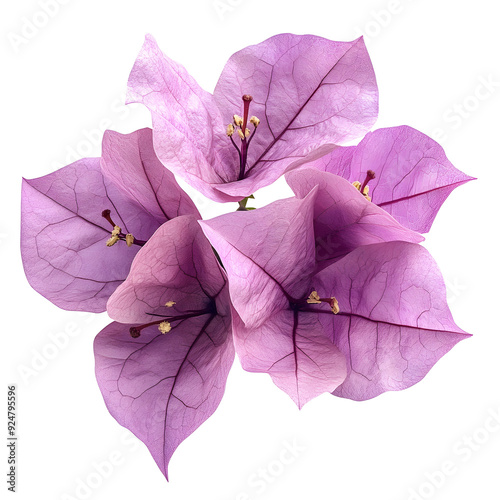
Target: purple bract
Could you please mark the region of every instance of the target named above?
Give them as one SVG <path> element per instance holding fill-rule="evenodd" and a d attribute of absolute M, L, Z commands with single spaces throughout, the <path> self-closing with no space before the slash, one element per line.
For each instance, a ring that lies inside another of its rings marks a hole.
<path fill-rule="evenodd" d="M 445 286 L 436 264 L 424 248 L 415 244 L 397 241 L 361 246 L 316 274 L 315 263 L 315 241 L 313 225 L 314 207 L 318 190 L 316 186 L 304 199 L 282 200 L 252 212 L 227 214 L 208 221 L 200 222 L 207 236 L 218 252 L 228 275 L 230 294 L 236 313 L 233 318 L 233 331 L 237 352 L 244 368 L 249 371 L 269 373 L 276 385 L 284 390 L 300 408 L 312 398 L 324 392 L 359 400 L 368 399 L 388 390 L 401 390 L 418 382 L 441 356 L 468 335 L 456 326 L 446 303 Z M 350 210 L 350 201 L 340 201 L 336 209 L 341 217 L 343 209 Z"/>
<path fill-rule="evenodd" d="M 95 312 L 105 311 L 107 300 L 119 284 L 126 278 L 133 259 L 140 247 L 162 223 L 183 214 L 194 214 L 200 218 L 195 205 L 178 185 L 174 177 L 158 160 L 153 150 L 151 129 L 143 129 L 128 135 L 107 131 L 104 137 L 102 159 L 92 158 L 83 159 L 43 177 L 23 181 L 22 199 L 21 248 L 25 272 L 32 287 L 56 305 L 64 309 Z M 125 242 L 127 233 L 133 235 L 134 243 L 129 247 Z M 103 211 L 109 211 L 107 220 L 103 216 Z M 111 233 L 118 226 L 116 237 Z"/>
<path fill-rule="evenodd" d="M 468 335 L 455 324 L 446 301 L 445 285 L 436 263 L 421 244 L 443 202 L 454 188 L 472 179 L 455 168 L 435 141 L 406 125 L 369 132 L 356 147 L 339 145 L 363 136 L 374 123 L 378 112 L 378 93 L 374 73 L 363 41 L 335 42 L 311 35 L 281 34 L 233 54 L 225 66 L 213 94 L 204 91 L 181 65 L 162 54 L 152 37 L 148 36 L 130 74 L 128 101 L 145 103 L 152 115 L 153 127 L 124 135 L 109 130 L 104 134 L 101 158 L 85 158 L 41 178 L 23 181 L 21 246 L 24 269 L 32 287 L 63 309 L 108 313 L 114 321 L 98 334 L 94 344 L 97 382 L 111 414 L 145 443 L 166 478 L 173 451 L 215 411 L 222 397 L 236 351 L 245 371 L 266 373 L 300 407 L 323 393 L 360 401 L 409 387 L 421 380 L 442 356 Z M 239 202 L 238 211 L 203 221 L 192 199 L 177 185 L 174 173 L 215 202 Z M 246 207 L 250 195 L 284 175 L 295 196 L 255 210 Z"/>
<path fill-rule="evenodd" d="M 132 265 L 129 276 L 113 295 L 108 304 L 108 312 L 113 319 L 117 320 L 99 333 L 95 340 L 96 374 L 98 383 L 110 413 L 147 445 L 154 459 L 167 478 L 168 461 L 178 445 L 215 411 L 223 395 L 226 379 L 234 358 L 231 330 L 231 314 L 226 279 L 194 216 L 182 216 L 164 224 L 138 253 Z"/>
<path fill-rule="evenodd" d="M 314 230 L 316 249 L 317 266 L 323 267 L 346 255 L 359 246 L 388 241 L 405 241 L 419 243 L 424 239 L 421 235 L 402 226 L 384 210 L 361 195 L 357 189 L 344 179 L 336 175 L 311 169 L 299 169 L 286 174 L 286 180 L 296 195 L 301 198 L 305 197 L 314 187 L 318 185 L 318 192 L 314 204 Z"/>
<path fill-rule="evenodd" d="M 163 54 L 152 37 L 148 35 L 129 78 L 129 102 L 142 102 L 152 113 L 155 150 L 159 158 L 166 166 L 208 197 L 219 202 L 238 201 L 250 195 L 258 189 L 272 183 L 294 164 L 318 157 L 340 144 L 362 136 L 375 122 L 378 111 L 378 93 L 374 72 L 362 38 L 351 42 L 335 42 L 311 35 L 280 34 L 257 45 L 248 47 L 231 56 L 222 72 L 213 95 L 201 89 L 183 67 Z"/>
<path fill-rule="evenodd" d="M 428 136 L 408 126 L 391 127 L 368 133 L 358 146 L 340 147 L 319 159 L 305 165 L 341 176 L 350 181 L 363 183 L 369 171 L 374 172 L 375 177 L 368 180 L 369 191 L 372 202 L 385 210 L 404 226 L 421 233 L 428 232 L 441 206 L 449 195 L 456 187 L 474 179 L 455 168 L 447 158 L 441 146 Z"/>

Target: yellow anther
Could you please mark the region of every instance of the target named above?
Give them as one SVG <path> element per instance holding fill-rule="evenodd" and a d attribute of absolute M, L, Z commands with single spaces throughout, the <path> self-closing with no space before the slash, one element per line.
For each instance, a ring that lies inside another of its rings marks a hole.
<path fill-rule="evenodd" d="M 111 233 L 112 236 L 116 236 L 120 234 L 121 232 L 121 228 L 118 226 L 114 226 L 114 228 L 112 232 Z"/>
<path fill-rule="evenodd" d="M 119 239 L 120 238 L 116 235 L 114 235 L 106 241 L 106 246 L 110 247 L 114 245 Z"/>
<path fill-rule="evenodd" d="M 336 298 L 335 297 L 331 297 L 331 303 L 330 301 L 331 308 L 331 312 L 332 310 L 333 314 L 338 314 L 340 311 L 339 304 Z"/>
<path fill-rule="evenodd" d="M 362 195 L 368 200 L 366 201 L 371 201 L 371 197 L 368 194 L 369 190 L 369 186 L 367 184 L 363 189 Z M 361 187 L 362 185 L 359 181 L 355 181 L 351 184 L 359 191 L 361 191 Z"/>
<path fill-rule="evenodd" d="M 131 234 L 126 234 L 126 238 L 125 240 L 128 247 L 131 247 L 133 245 L 135 237 Z"/>
<path fill-rule="evenodd" d="M 243 123 L 243 118 L 237 115 L 234 115 L 233 118 L 234 124 L 238 127 L 242 127 Z"/>
<path fill-rule="evenodd" d="M 245 137 L 249 137 L 250 133 L 250 131 L 247 127 L 245 130 Z"/>
<path fill-rule="evenodd" d="M 173 301 L 169 301 L 164 305 L 167 307 L 171 307 L 177 303 Z"/>
<path fill-rule="evenodd" d="M 310 295 L 307 300 L 307 303 L 312 304 L 319 304 L 321 303 L 319 295 L 317 292 L 318 291 L 313 291 Z"/>
<path fill-rule="evenodd" d="M 241 140 L 242 138 L 242 141 L 245 137 L 245 135 L 244 135 L 242 130 L 240 129 L 238 129 L 238 134 Z"/>
<path fill-rule="evenodd" d="M 164 321 L 160 323 L 158 327 L 159 331 L 163 334 L 165 334 L 171 331 L 172 328 L 169 322 L 168 321 Z"/>
<path fill-rule="evenodd" d="M 227 127 L 226 132 L 227 136 L 230 137 L 234 134 L 234 129 L 235 131 L 233 124 L 230 123 Z"/>
<path fill-rule="evenodd" d="M 256 129 L 260 123 L 260 121 L 257 117 L 253 116 L 250 119 L 250 123 L 252 123 L 253 124 Z"/>

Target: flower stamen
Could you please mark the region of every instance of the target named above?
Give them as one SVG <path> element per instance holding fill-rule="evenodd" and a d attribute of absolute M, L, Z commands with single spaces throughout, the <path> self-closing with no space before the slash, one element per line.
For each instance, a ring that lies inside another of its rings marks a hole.
<path fill-rule="evenodd" d="M 216 314 L 215 303 L 206 309 L 195 311 L 188 311 L 183 314 L 175 315 L 175 313 L 166 314 L 147 313 L 150 315 L 160 317 L 158 320 L 141 325 L 131 327 L 129 331 L 132 338 L 139 338 L 143 329 L 156 325 L 161 334 L 169 333 L 174 327 L 173 322 L 181 322 L 187 319 L 209 314 Z M 173 301 L 169 301 L 164 305 L 169 308 L 177 303 Z"/>
<path fill-rule="evenodd" d="M 254 98 L 250 95 L 246 94 L 242 96 L 243 104 L 243 117 L 237 115 L 233 115 L 233 122 L 227 125 L 226 130 L 226 135 L 230 138 L 233 145 L 238 152 L 240 165 L 239 166 L 239 173 L 238 180 L 242 180 L 244 178 L 247 160 L 248 147 L 261 121 L 255 116 L 251 116 L 249 119 L 249 111 L 250 103 Z M 233 136 L 236 131 L 241 141 L 241 149 L 234 141 Z M 248 122 L 252 124 L 254 128 L 252 132 L 247 126 Z"/>
<path fill-rule="evenodd" d="M 119 242 L 119 237 L 116 235 L 112 235 L 106 242 L 106 246 L 110 247 L 114 245 L 118 240 Z"/>
<path fill-rule="evenodd" d="M 242 96 L 242 98 L 244 105 L 244 110 L 243 123 L 240 127 L 244 130 L 246 130 L 248 118 L 249 109 L 250 103 L 253 99 L 254 98 L 250 95 L 246 94 Z"/>
<path fill-rule="evenodd" d="M 317 291 L 312 291 L 307 300 L 307 304 L 316 304 L 327 303 L 330 307 L 333 314 L 338 314 L 340 311 L 338 300 L 334 297 L 326 298 L 320 298 L 320 297 Z"/>
<path fill-rule="evenodd" d="M 235 126 L 241 128 L 243 125 L 243 118 L 238 115 L 233 115 L 233 119 L 234 123 Z"/>
<path fill-rule="evenodd" d="M 125 242 L 129 248 L 134 244 L 139 246 L 143 246 L 147 241 L 137 240 L 131 233 L 123 234 L 121 227 L 115 224 L 111 217 L 111 211 L 108 209 L 102 211 L 102 217 L 108 221 L 113 228 L 111 232 L 111 236 L 106 242 L 106 246 L 110 247 L 114 245 L 119 241 L 125 241 Z"/>
<path fill-rule="evenodd" d="M 131 247 L 135 240 L 134 236 L 131 234 L 129 233 L 125 235 L 125 240 L 128 247 Z"/>
<path fill-rule="evenodd" d="M 371 201 L 371 197 L 368 195 L 369 191 L 368 181 L 369 183 L 369 181 L 374 179 L 376 176 L 375 172 L 371 170 L 368 170 L 364 181 L 362 185 L 359 181 L 356 181 L 351 184 L 369 201 Z"/>
<path fill-rule="evenodd" d="M 307 301 L 308 304 L 321 304 L 321 300 L 317 291 L 313 291 L 308 298 Z"/>
<path fill-rule="evenodd" d="M 253 124 L 256 129 L 260 123 L 260 121 L 257 117 L 253 116 L 250 119 L 250 123 L 252 123 Z"/>
<path fill-rule="evenodd" d="M 162 321 L 159 325 L 158 327 L 159 331 L 163 334 L 165 334 L 171 331 L 172 328 L 170 322 L 166 321 Z"/>
<path fill-rule="evenodd" d="M 102 211 L 102 217 L 106 219 L 111 225 L 114 228 L 118 227 L 112 219 L 111 216 L 111 211 L 108 209 L 106 209 Z M 121 232 L 121 229 L 120 230 Z"/>

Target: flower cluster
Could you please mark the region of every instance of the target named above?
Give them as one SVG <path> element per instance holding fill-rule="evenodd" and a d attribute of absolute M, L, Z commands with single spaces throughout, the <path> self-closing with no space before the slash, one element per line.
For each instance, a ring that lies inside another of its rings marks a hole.
<path fill-rule="evenodd" d="M 445 286 L 438 267 L 421 243 L 443 202 L 453 189 L 471 179 L 453 167 L 436 141 L 405 125 L 369 132 L 378 114 L 378 93 L 374 72 L 362 38 L 346 44 L 317 37 L 282 34 L 233 54 L 225 66 L 213 94 L 203 91 L 182 66 L 162 54 L 152 37 L 147 37 L 130 75 L 128 102 L 141 102 L 151 110 L 153 127 L 124 135 L 109 130 L 104 134 L 101 158 L 85 158 L 41 178 L 22 182 L 22 256 L 27 277 L 32 287 L 62 309 L 100 313 L 106 310 L 114 321 L 97 335 L 94 343 L 97 380 L 110 413 L 145 443 L 166 478 L 168 463 L 177 446 L 214 412 L 222 398 L 228 374 L 236 352 L 245 370 L 264 373 L 300 407 L 322 393 L 363 401 L 387 391 L 402 390 L 421 380 L 440 357 L 468 335 L 455 325 L 446 301 Z M 215 202 L 239 202 L 237 211 L 203 221 L 196 207 L 175 180 L 174 173 Z M 246 206 L 253 193 L 284 175 L 295 196 L 252 211 Z M 357 147 L 340 145 L 362 137 Z"/>

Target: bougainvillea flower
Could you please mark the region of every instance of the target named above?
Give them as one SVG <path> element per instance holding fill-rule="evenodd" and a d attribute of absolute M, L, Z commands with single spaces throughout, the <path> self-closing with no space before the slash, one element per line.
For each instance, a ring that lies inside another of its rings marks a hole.
<path fill-rule="evenodd" d="M 142 102 L 152 113 L 155 149 L 159 158 L 166 166 L 208 197 L 219 202 L 238 201 L 250 195 L 258 189 L 273 182 L 297 162 L 318 157 L 340 144 L 362 136 L 374 124 L 378 111 L 378 93 L 373 69 L 362 38 L 349 42 L 336 42 L 310 35 L 281 34 L 235 53 L 224 67 L 213 95 L 203 90 L 182 66 L 163 54 L 152 37 L 147 37 L 130 75 L 128 102 Z"/>
<path fill-rule="evenodd" d="M 400 224 L 384 210 L 367 199 L 348 181 L 336 175 L 308 168 L 294 170 L 286 175 L 286 179 L 296 196 L 304 199 L 315 186 L 319 186 L 314 205 L 314 229 L 317 264 L 322 268 L 344 256 L 359 246 L 390 241 L 405 241 L 417 243 L 424 239 L 420 234 L 410 230 Z"/>
<path fill-rule="evenodd" d="M 329 392 L 354 399 L 367 399 L 388 390 L 404 389 L 419 381 L 439 358 L 467 335 L 454 324 L 445 299 L 445 287 L 436 265 L 425 249 L 416 244 L 396 241 L 360 247 L 316 274 L 315 267 L 315 243 L 313 226 L 314 204 L 318 190 L 316 186 L 305 198 L 279 201 L 261 209 L 224 215 L 208 221 L 200 222 L 205 233 L 218 252 L 228 274 L 230 294 L 236 313 L 233 317 L 233 332 L 237 352 L 244 368 L 249 371 L 269 373 L 275 384 L 287 393 L 299 407 L 321 393 Z"/>
<path fill-rule="evenodd" d="M 419 245 L 403 242 L 390 242 L 361 247 L 315 276 L 314 285 L 320 297 L 335 293 L 341 312 L 336 315 L 319 315 L 327 335 L 343 353 L 347 359 L 348 374 L 345 381 L 334 391 L 335 395 L 356 400 L 370 399 L 386 391 L 405 389 L 421 380 L 438 360 L 460 341 L 470 336 L 455 324 L 446 301 L 446 286 L 436 263 L 425 248 Z"/>
<path fill-rule="evenodd" d="M 177 446 L 214 412 L 222 398 L 228 373 L 234 358 L 234 349 L 231 333 L 231 312 L 226 280 L 209 243 L 203 234 L 194 216 L 182 216 L 162 225 L 138 253 L 131 267 L 130 274 L 109 300 L 108 312 L 113 319 L 121 321 L 112 323 L 98 334 L 94 344 L 97 380 L 108 409 L 118 422 L 129 429 L 147 445 L 154 459 L 166 477 L 169 461 Z"/>
<path fill-rule="evenodd" d="M 403 225 L 415 231 L 422 233 L 428 232 L 441 206 L 452 191 L 457 187 L 473 179 L 455 168 L 447 158 L 442 147 L 434 140 L 422 133 L 408 126 L 391 127 L 368 133 L 357 146 L 339 147 L 323 157 L 305 165 L 336 174 L 358 184 L 358 189 L 368 192 L 372 202 L 381 207 Z"/>
<path fill-rule="evenodd" d="M 315 263 L 315 249 L 312 223 L 315 191 L 302 200 L 294 198 L 278 201 L 256 211 L 232 213 L 201 223 L 203 230 L 219 254 L 228 274 L 230 296 L 236 312 L 233 322 L 233 332 L 237 352 L 244 370 L 269 373 L 275 384 L 287 393 L 299 407 L 311 399 L 325 392 L 332 392 L 342 383 L 346 375 L 346 362 L 341 352 L 326 336 L 316 315 L 302 312 L 299 304 L 307 305 L 306 299 L 311 292 L 311 276 Z"/>
<path fill-rule="evenodd" d="M 127 275 L 132 261 L 138 250 L 162 223 L 183 214 L 199 214 L 194 204 L 178 185 L 173 175 L 158 161 L 153 150 L 151 129 L 143 129 L 128 135 L 107 131 L 104 136 L 102 158 L 89 158 L 83 159 L 43 177 L 23 181 L 22 196 L 21 248 L 25 272 L 32 287 L 62 309 L 96 312 L 104 311 L 109 297 Z"/>

